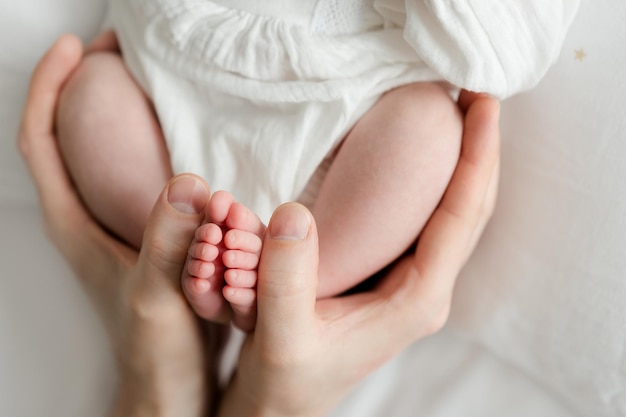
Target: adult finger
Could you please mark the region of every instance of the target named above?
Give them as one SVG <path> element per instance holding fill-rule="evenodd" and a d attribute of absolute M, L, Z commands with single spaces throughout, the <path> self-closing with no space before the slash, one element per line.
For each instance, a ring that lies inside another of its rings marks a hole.
<path fill-rule="evenodd" d="M 65 173 L 54 135 L 54 120 L 56 104 L 61 90 L 65 82 L 79 63 L 82 53 L 82 46 L 77 38 L 70 35 L 60 37 L 38 64 L 33 74 L 20 128 L 18 139 L 18 146 L 34 178 L 44 204 L 55 200 L 54 196 L 60 191 L 66 194 L 69 183 L 69 179 Z"/>
<path fill-rule="evenodd" d="M 485 98 L 490 98 L 487 94 L 483 93 L 479 93 L 471 91 L 465 90 L 461 90 L 458 98 L 457 103 L 459 107 L 464 114 L 469 110 L 474 102 L 480 99 Z"/>
<path fill-rule="evenodd" d="M 258 270 L 257 295 L 258 314 L 255 337 L 267 338 L 273 346 L 282 346 L 286 343 L 305 343 L 309 339 L 306 333 L 314 329 L 318 258 L 318 246 L 317 233 L 312 215 L 304 206 L 296 203 L 288 203 L 277 208 L 272 217 L 266 233 Z"/>
<path fill-rule="evenodd" d="M 97 52 L 101 52 L 106 51 L 119 53 L 120 49 L 117 37 L 113 31 L 111 30 L 102 33 L 87 46 L 85 53 Z"/>
<path fill-rule="evenodd" d="M 499 102 L 486 97 L 476 98 L 466 114 L 461 155 L 452 179 L 440 205 L 427 224 L 421 236 L 414 258 L 415 266 L 421 278 L 418 290 L 436 300 L 449 300 L 458 274 L 472 251 L 477 238 L 491 213 L 497 184 L 499 160 Z"/>
<path fill-rule="evenodd" d="M 66 35 L 59 38 L 38 64 L 33 74 L 18 136 L 18 146 L 36 185 L 50 237 L 65 251 L 59 237 L 65 234 L 67 228 L 81 228 L 81 218 L 86 221 L 87 217 L 73 188 L 59 153 L 54 132 L 54 117 L 58 97 L 65 82 L 79 63 L 82 55 L 82 45 L 75 36 Z M 71 243 L 66 238 L 65 243 Z"/>
<path fill-rule="evenodd" d="M 467 255 L 468 259 L 471 253 L 476 246 L 481 236 L 495 209 L 500 176 L 500 159 L 498 158 L 489 184 L 487 189 L 483 207 L 483 213 L 480 218 L 477 226 L 474 231 L 474 234 L 469 244 L 469 249 Z"/>
<path fill-rule="evenodd" d="M 191 174 L 182 174 L 171 179 L 157 201 L 150 215 L 144 236 L 138 263 L 143 277 L 151 277 L 147 282 L 141 283 L 149 288 L 145 288 L 146 294 L 150 294 L 150 287 L 161 289 L 164 285 L 169 287 L 174 286 L 178 294 L 180 287 L 179 279 L 185 262 L 188 249 L 196 230 L 201 224 L 204 218 L 205 209 L 210 197 L 208 185 L 201 178 Z"/>
<path fill-rule="evenodd" d="M 22 132 L 26 135 L 26 139 L 52 133 L 54 122 L 54 111 L 59 93 L 64 83 L 74 69 L 79 64 L 82 54 L 82 45 L 79 39 L 72 35 L 62 35 L 51 47 L 37 65 L 32 76 L 21 127 Z M 30 148 L 28 140 L 22 141 L 20 137 L 20 148 L 27 152 Z"/>
<path fill-rule="evenodd" d="M 41 60 L 34 70 L 18 136 L 18 145 L 36 186 L 43 214 L 47 235 L 61 252 L 89 291 L 100 294 L 100 299 L 116 283 L 114 277 L 121 274 L 121 269 L 133 264 L 136 259 L 135 253 L 110 237 L 95 223 L 82 204 L 66 171 L 58 149 L 54 129 L 54 117 L 58 97 L 64 84 L 79 63 L 82 55 L 82 46 L 79 39 L 69 34 L 59 38 Z"/>

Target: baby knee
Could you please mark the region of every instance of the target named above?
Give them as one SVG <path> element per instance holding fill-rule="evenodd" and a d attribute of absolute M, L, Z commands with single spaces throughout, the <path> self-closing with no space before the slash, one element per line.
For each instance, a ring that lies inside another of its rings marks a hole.
<path fill-rule="evenodd" d="M 121 79 L 129 77 L 121 57 L 117 54 L 109 52 L 88 53 L 83 59 L 64 87 L 60 97 L 60 101 L 59 105 L 60 111 L 68 106 L 77 106 L 81 109 L 90 102 L 99 101 L 105 96 L 113 94 Z"/>
<path fill-rule="evenodd" d="M 438 124 L 446 121 L 450 123 L 461 120 L 461 115 L 457 105 L 446 88 L 439 83 L 429 82 L 419 82 L 400 87 L 390 92 L 401 109 L 406 113 L 405 118 L 409 120 L 418 118 L 426 121 L 430 120 Z"/>

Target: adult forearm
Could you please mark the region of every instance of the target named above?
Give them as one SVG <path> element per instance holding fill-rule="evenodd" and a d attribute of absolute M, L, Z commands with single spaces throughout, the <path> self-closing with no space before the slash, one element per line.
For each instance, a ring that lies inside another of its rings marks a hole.
<path fill-rule="evenodd" d="M 131 355 L 117 359 L 118 366 L 119 382 L 116 399 L 110 417 L 208 417 L 210 408 L 215 397 L 214 383 L 207 368 L 208 364 L 204 364 L 193 359 L 194 354 L 189 357 L 182 355 L 171 356 L 159 354 L 154 357 L 149 353 L 159 353 L 155 345 L 153 350 L 140 349 L 141 354 Z"/>
<path fill-rule="evenodd" d="M 110 417 L 207 417 L 209 408 L 214 398 L 206 380 L 197 375 L 170 375 L 166 377 L 158 370 L 151 370 L 140 374 L 125 372 L 121 372 L 120 378 L 121 380 L 116 399 Z"/>
<path fill-rule="evenodd" d="M 211 396 L 204 380 L 198 378 L 172 379 L 168 381 L 160 380 L 156 373 L 139 378 L 122 375 L 120 385 L 115 403 L 110 417 L 207 417 Z"/>

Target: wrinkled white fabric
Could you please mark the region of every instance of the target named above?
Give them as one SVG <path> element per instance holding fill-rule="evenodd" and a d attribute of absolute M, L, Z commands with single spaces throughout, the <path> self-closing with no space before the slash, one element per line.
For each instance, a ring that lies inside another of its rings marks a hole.
<path fill-rule="evenodd" d="M 387 20 L 403 27 L 405 38 L 425 63 L 444 79 L 457 86 L 473 91 L 486 92 L 501 99 L 533 87 L 542 78 L 558 56 L 565 36 L 579 5 L 579 0 L 546 1 L 542 0 L 375 0 L 375 6 Z"/>
<path fill-rule="evenodd" d="M 460 87 L 505 96 L 534 86 L 554 60 L 578 2 L 561 0 L 542 4 L 538 1 L 434 1 L 312 0 L 261 2 L 249 0 L 112 0 L 112 19 L 130 69 L 153 100 L 166 137 L 174 172 L 194 172 L 206 178 L 214 189 L 226 189 L 266 220 L 279 203 L 298 198 L 318 166 L 356 122 L 386 90 L 412 82 L 443 80 Z"/>

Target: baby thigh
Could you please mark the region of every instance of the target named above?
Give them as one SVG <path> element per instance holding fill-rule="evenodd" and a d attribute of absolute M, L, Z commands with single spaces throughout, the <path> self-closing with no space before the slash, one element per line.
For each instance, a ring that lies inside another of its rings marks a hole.
<path fill-rule="evenodd" d="M 139 248 L 150 211 L 159 194 L 172 175 L 167 152 L 160 127 L 150 102 L 127 70 L 120 56 L 116 54 L 100 52 L 86 55 L 79 67 L 65 86 L 59 101 L 56 123 L 60 149 L 73 180 L 81 196 L 93 215 L 111 231 L 135 247 Z"/>
<path fill-rule="evenodd" d="M 320 244 L 320 280 L 317 296 L 324 297 L 337 294 L 357 284 L 393 261 L 413 243 L 443 195 L 458 160 L 462 131 L 462 117 L 455 103 L 444 88 L 434 83 L 417 83 L 398 88 L 386 93 L 354 127 L 344 140 L 324 180 L 313 209 L 319 232 Z"/>

